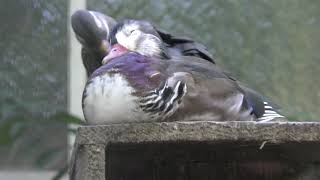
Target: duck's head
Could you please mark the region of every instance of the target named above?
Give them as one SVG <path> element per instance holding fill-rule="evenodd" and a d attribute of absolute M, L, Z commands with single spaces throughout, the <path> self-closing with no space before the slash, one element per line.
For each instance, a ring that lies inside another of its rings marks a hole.
<path fill-rule="evenodd" d="M 151 57 L 156 56 L 164 58 L 168 58 L 167 50 L 160 36 L 157 32 L 153 25 L 147 21 L 137 20 L 123 20 L 116 25 L 111 32 L 109 38 L 111 45 L 117 44 L 117 43 L 121 45 L 130 51 L 136 52 L 142 55 Z"/>
<path fill-rule="evenodd" d="M 71 20 L 71 24 L 76 36 L 76 37 L 81 44 L 85 47 L 102 53 L 103 54 L 107 54 L 109 49 L 108 37 L 110 33 L 112 28 L 116 25 L 116 21 L 112 18 L 108 16 L 98 12 L 94 11 L 82 10 L 78 10 L 72 15 Z"/>

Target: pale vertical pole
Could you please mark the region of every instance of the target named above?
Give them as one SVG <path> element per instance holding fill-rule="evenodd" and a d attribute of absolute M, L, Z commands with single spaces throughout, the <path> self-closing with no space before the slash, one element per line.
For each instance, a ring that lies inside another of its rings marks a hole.
<path fill-rule="evenodd" d="M 68 69 L 68 110 L 70 114 L 83 119 L 82 107 L 81 102 L 83 89 L 86 81 L 86 73 L 84 67 L 82 63 L 81 54 L 81 46 L 75 37 L 75 35 L 71 27 L 71 15 L 76 11 L 80 9 L 86 9 L 86 0 L 69 0 L 68 25 L 67 23 L 68 29 L 68 37 L 69 51 L 68 62 L 69 60 Z M 70 133 L 69 132 L 68 139 L 69 151 L 71 156 L 71 150 L 75 140 L 75 135 Z M 77 128 L 72 126 L 69 128 Z"/>
<path fill-rule="evenodd" d="M 82 94 L 83 90 L 86 80 L 86 75 L 84 67 L 82 63 L 81 54 L 81 46 L 80 44 L 75 37 L 73 30 L 71 28 L 71 21 L 70 23 L 71 18 L 70 18 L 73 13 L 77 10 L 86 8 L 86 0 L 70 0 L 69 11 L 68 25 L 69 45 L 69 71 L 68 76 L 69 80 L 68 97 L 68 101 L 69 113 L 80 118 L 84 118 L 83 117 L 81 102 Z"/>

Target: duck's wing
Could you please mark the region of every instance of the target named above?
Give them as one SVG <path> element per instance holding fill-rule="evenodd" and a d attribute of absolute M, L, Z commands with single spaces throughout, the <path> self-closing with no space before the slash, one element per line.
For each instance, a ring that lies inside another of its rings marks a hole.
<path fill-rule="evenodd" d="M 185 92 L 181 98 L 182 104 L 184 104 L 186 113 L 193 112 L 193 113 L 206 111 L 209 115 L 211 110 L 219 120 L 255 120 L 261 122 L 266 122 L 285 118 L 277 112 L 263 96 L 251 89 L 246 87 L 241 83 L 230 76 L 214 64 L 196 60 L 193 61 L 189 60 L 183 61 L 174 59 L 171 61 L 164 61 L 163 63 L 169 64 L 166 67 L 162 65 L 159 71 L 164 71 L 168 76 L 166 82 L 173 90 L 177 84 L 181 84 L 185 86 Z M 177 91 L 176 96 L 180 97 L 179 91 Z M 168 69 L 162 69 L 165 67 Z"/>
<path fill-rule="evenodd" d="M 214 57 L 213 56 L 208 50 L 206 46 L 187 37 L 181 37 L 175 36 L 159 28 L 156 28 L 157 31 L 162 39 L 169 47 L 171 51 L 177 51 L 177 53 L 180 53 L 185 56 L 195 56 L 204 59 L 213 63 L 215 63 Z"/>

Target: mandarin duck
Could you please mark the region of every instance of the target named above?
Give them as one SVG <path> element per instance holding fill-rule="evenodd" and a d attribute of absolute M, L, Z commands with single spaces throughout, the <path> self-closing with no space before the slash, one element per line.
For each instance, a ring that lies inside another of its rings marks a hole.
<path fill-rule="evenodd" d="M 97 69 L 90 77 L 83 94 L 83 110 L 85 118 L 89 124 L 101 124 L 131 122 L 151 122 L 174 121 L 193 121 L 197 120 L 224 121 L 267 121 L 284 117 L 279 114 L 265 101 L 256 93 L 252 90 L 240 85 L 238 81 L 230 77 L 214 64 L 196 57 L 184 56 L 178 56 L 168 60 L 163 54 L 161 45 L 148 47 L 157 48 L 159 49 L 148 50 L 148 54 L 140 54 L 139 49 L 142 48 L 143 52 L 146 47 L 137 47 L 135 52 L 130 51 L 125 47 L 119 44 L 114 44 L 110 52 L 103 60 L 104 65 Z M 135 37 L 140 40 L 136 45 L 145 44 L 141 41 L 153 41 L 149 39 L 146 40 Z M 142 36 L 140 32 L 133 36 Z M 156 54 L 150 54 L 149 52 L 159 52 Z"/>

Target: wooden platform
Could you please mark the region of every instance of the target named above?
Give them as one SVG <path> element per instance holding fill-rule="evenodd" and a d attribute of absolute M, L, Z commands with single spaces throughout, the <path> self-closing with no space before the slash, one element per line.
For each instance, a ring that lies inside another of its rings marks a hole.
<path fill-rule="evenodd" d="M 75 145 L 71 175 L 72 179 L 83 180 L 177 180 L 271 180 L 320 180 L 320 123 L 295 123 L 291 122 L 271 123 L 239 122 L 199 122 L 148 123 L 132 124 L 119 124 L 103 126 L 94 126 L 80 127 L 78 131 Z"/>

